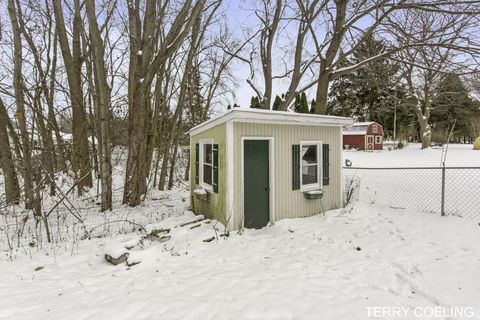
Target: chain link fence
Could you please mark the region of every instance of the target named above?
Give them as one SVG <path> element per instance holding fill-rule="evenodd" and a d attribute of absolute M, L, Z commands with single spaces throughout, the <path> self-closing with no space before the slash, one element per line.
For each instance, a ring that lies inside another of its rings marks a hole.
<path fill-rule="evenodd" d="M 345 186 L 344 191 L 344 204 L 356 200 L 360 200 L 393 208 L 408 209 L 441 215 L 451 215 L 476 220 L 480 219 L 480 167 L 431 167 L 377 168 L 366 168 L 344 167 Z"/>

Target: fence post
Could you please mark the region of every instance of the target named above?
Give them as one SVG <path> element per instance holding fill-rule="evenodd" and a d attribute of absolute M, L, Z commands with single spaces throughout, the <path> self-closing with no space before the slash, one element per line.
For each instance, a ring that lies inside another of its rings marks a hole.
<path fill-rule="evenodd" d="M 445 164 L 443 161 L 442 168 L 442 186 L 441 203 L 441 216 L 445 216 L 445 172 L 446 172 L 445 168 Z"/>

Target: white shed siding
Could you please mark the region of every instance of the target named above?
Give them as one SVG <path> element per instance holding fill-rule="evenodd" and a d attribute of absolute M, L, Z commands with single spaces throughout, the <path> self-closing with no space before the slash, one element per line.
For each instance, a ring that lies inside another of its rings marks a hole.
<path fill-rule="evenodd" d="M 274 137 L 274 157 L 275 183 L 269 188 L 274 192 L 275 210 L 275 221 L 285 218 L 290 218 L 310 216 L 318 213 L 322 210 L 321 202 L 324 210 L 328 210 L 341 207 L 341 168 L 342 164 L 341 127 L 335 126 L 289 125 L 269 124 L 234 122 L 233 134 L 234 142 L 234 216 L 233 226 L 238 229 L 242 224 L 242 193 L 243 183 L 241 175 L 241 137 L 255 136 Z M 330 145 L 330 185 L 324 186 L 325 194 L 322 200 L 306 200 L 300 190 L 292 190 L 292 144 L 299 144 L 303 140 L 322 141 L 322 143 Z"/>

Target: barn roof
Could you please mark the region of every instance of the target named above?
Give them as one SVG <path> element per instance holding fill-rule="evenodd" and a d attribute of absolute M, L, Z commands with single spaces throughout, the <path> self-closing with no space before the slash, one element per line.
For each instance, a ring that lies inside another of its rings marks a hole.
<path fill-rule="evenodd" d="M 300 113 L 296 113 L 287 111 L 278 111 L 247 108 L 233 108 L 222 114 L 206 121 L 189 130 L 189 135 L 197 134 L 213 127 L 224 123 L 231 120 L 235 122 L 262 123 L 301 125 L 315 125 L 338 126 L 342 127 L 353 123 L 353 119 L 342 117 L 321 115 Z"/>

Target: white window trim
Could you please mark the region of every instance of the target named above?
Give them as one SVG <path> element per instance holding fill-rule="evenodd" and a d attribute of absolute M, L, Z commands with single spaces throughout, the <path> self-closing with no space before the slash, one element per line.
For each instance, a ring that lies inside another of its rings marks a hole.
<path fill-rule="evenodd" d="M 303 192 L 315 190 L 322 189 L 323 185 L 323 171 L 322 173 L 323 165 L 323 145 L 322 141 L 301 141 L 300 144 L 300 191 Z M 318 183 L 303 185 L 302 164 L 302 147 L 305 145 L 317 145 L 317 170 Z"/>
<path fill-rule="evenodd" d="M 213 148 L 214 140 L 212 139 L 202 139 L 200 140 L 199 141 L 199 183 L 201 187 L 208 191 L 213 192 L 213 185 L 208 184 L 203 181 L 203 175 L 204 155 L 204 145 L 208 144 L 212 144 L 212 183 L 213 181 Z"/>
<path fill-rule="evenodd" d="M 382 136 L 378 135 L 376 136 L 375 137 L 375 144 L 381 144 L 382 142 Z"/>

